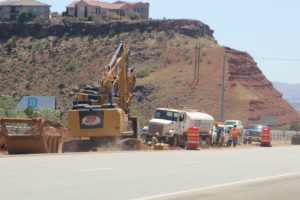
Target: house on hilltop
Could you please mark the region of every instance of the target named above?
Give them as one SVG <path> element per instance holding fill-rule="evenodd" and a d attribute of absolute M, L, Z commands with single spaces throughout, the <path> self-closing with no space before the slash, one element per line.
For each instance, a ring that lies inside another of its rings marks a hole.
<path fill-rule="evenodd" d="M 7 1 L 0 2 L 0 20 L 17 20 L 19 16 L 21 11 L 26 11 L 30 13 L 34 18 L 38 18 L 48 20 L 50 15 L 50 5 L 38 2 L 39 1 L 31 0 L 5 0 Z"/>
<path fill-rule="evenodd" d="M 102 17 L 100 16 L 105 16 L 110 13 L 113 13 L 121 17 L 126 17 L 130 16 L 131 13 L 136 13 L 138 14 L 140 19 L 149 19 L 149 3 L 138 2 L 136 3 L 132 3 L 121 1 L 117 1 L 113 3 L 109 3 L 100 1 L 92 0 L 76 0 L 67 6 L 67 16 L 84 17 L 97 16 Z"/>

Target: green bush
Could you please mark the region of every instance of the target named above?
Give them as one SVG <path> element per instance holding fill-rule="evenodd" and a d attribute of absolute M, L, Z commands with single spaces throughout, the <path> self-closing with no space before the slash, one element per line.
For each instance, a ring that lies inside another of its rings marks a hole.
<path fill-rule="evenodd" d="M 5 47 L 10 49 L 16 47 L 16 43 L 18 39 L 14 34 L 10 39 L 6 42 Z"/>
<path fill-rule="evenodd" d="M 143 69 L 145 70 L 142 70 L 138 72 L 137 73 L 136 77 L 139 78 L 144 78 L 150 75 L 150 73 L 148 69 Z"/>
<path fill-rule="evenodd" d="M 288 125 L 288 130 L 293 131 L 300 131 L 300 123 L 295 122 Z"/>
<path fill-rule="evenodd" d="M 14 110 L 18 103 L 18 101 L 10 96 L 5 95 L 1 95 L 3 96 L 0 96 L 0 117 L 14 117 Z"/>
<path fill-rule="evenodd" d="M 77 61 L 70 61 L 66 66 L 66 70 L 69 71 L 74 71 L 79 67 L 80 67 L 81 64 Z"/>
<path fill-rule="evenodd" d="M 79 18 L 76 17 L 66 16 L 62 18 L 62 22 L 65 24 L 69 24 L 78 23 L 80 22 Z"/>
<path fill-rule="evenodd" d="M 189 49 L 185 49 L 184 54 L 184 59 L 187 60 L 191 58 L 190 50 Z"/>
<path fill-rule="evenodd" d="M 55 110 L 45 107 L 44 108 L 40 108 L 35 110 L 36 116 L 39 118 L 51 120 L 56 121 L 60 121 L 60 112 L 59 110 Z"/>
<path fill-rule="evenodd" d="M 139 20 L 140 18 L 140 17 L 139 13 L 135 12 L 132 12 L 132 14 L 131 12 L 129 16 L 131 20 Z"/>
<path fill-rule="evenodd" d="M 37 118 L 37 115 L 33 108 L 34 107 L 28 106 L 24 111 L 24 112 L 28 118 Z"/>
<path fill-rule="evenodd" d="M 27 22 L 32 21 L 34 17 L 33 16 L 31 12 L 25 10 L 21 10 L 19 14 L 18 21 L 17 19 L 18 23 L 23 24 Z"/>

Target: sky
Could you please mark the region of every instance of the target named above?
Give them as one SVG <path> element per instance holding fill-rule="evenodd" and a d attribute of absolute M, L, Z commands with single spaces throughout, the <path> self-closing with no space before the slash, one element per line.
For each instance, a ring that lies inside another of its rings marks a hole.
<path fill-rule="evenodd" d="M 210 26 L 214 31 L 214 36 L 220 45 L 230 47 L 239 50 L 248 52 L 254 59 L 266 77 L 273 82 L 296 83 L 300 83 L 300 9 L 300 0 L 186 0 L 182 1 L 178 0 L 126 0 L 129 2 L 134 2 L 141 1 L 150 3 L 150 18 L 155 19 L 182 19 L 196 19 Z M 65 11 L 65 7 L 73 0 L 40 0 L 38 1 L 52 5 L 51 10 L 59 12 Z M 114 2 L 111 0 L 106 0 L 106 2 Z"/>

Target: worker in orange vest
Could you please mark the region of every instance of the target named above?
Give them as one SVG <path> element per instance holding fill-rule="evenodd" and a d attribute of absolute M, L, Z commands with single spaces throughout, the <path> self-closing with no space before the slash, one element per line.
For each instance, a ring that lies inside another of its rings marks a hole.
<path fill-rule="evenodd" d="M 238 125 L 234 125 L 232 129 L 230 131 L 230 136 L 232 139 L 233 147 L 236 147 L 238 140 L 238 139 L 240 135 L 240 131 L 238 127 L 236 126 Z"/>

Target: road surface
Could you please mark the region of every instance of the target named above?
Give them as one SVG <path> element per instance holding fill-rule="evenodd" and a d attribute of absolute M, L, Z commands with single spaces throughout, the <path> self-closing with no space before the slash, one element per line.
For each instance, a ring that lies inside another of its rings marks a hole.
<path fill-rule="evenodd" d="M 80 200 L 84 199 L 111 200 L 122 200 L 133 199 L 137 200 L 156 199 L 179 199 L 190 200 L 203 199 L 207 200 L 224 199 L 275 199 L 295 200 L 300 198 L 300 146 L 281 147 L 238 149 L 231 148 L 227 149 L 191 151 L 180 150 L 176 151 L 153 151 L 131 152 L 99 152 L 93 153 L 11 156 L 0 157 L 0 198 L 7 200 L 32 200 L 65 199 Z"/>

